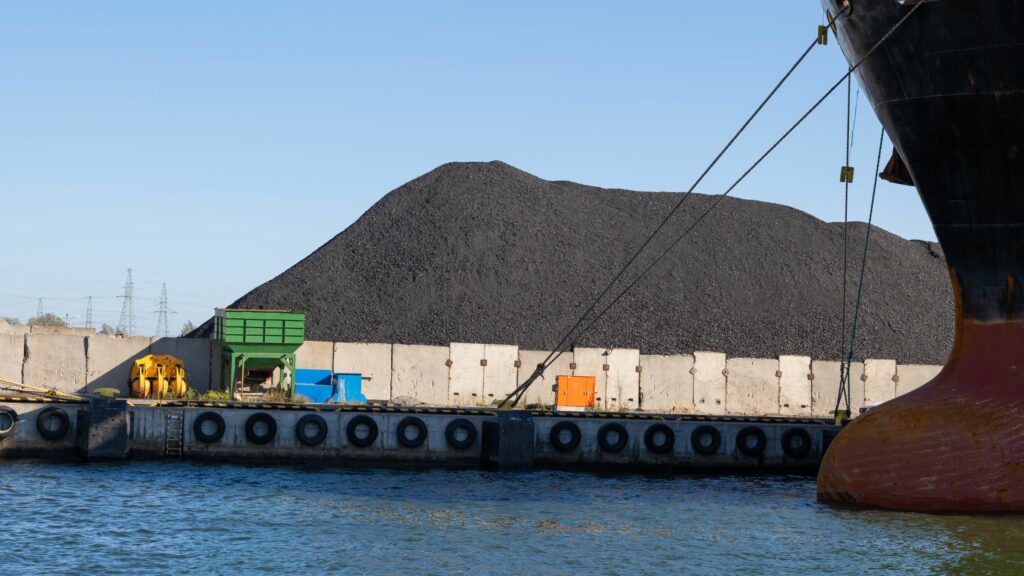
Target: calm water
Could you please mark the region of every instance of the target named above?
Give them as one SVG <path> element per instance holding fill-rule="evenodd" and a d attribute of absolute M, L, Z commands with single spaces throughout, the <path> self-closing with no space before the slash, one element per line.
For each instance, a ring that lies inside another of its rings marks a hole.
<path fill-rule="evenodd" d="M 845 573 L 1024 574 L 1024 518 L 933 516 L 838 510 L 814 503 L 814 479 L 794 478 L 601 476 L 550 472 L 512 474 L 472 471 L 311 470 L 187 464 L 65 465 L 34 463 L 1 463 L 0 472 L 0 573 L 256 574 L 575 574 L 792 574 Z"/>

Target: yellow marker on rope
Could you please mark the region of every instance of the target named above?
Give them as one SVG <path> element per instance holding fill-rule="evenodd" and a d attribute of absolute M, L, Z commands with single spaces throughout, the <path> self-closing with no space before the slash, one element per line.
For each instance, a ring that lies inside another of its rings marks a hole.
<path fill-rule="evenodd" d="M 817 45 L 828 45 L 828 27 L 824 25 L 820 25 L 818 28 Z"/>
<path fill-rule="evenodd" d="M 850 166 L 842 166 L 840 174 L 840 182 L 848 183 L 852 183 L 854 179 L 854 167 Z"/>

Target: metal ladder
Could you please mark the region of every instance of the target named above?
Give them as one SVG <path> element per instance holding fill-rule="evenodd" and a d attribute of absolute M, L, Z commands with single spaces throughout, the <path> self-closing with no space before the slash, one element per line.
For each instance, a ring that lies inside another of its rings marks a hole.
<path fill-rule="evenodd" d="M 181 458 L 183 451 L 184 425 L 184 416 L 183 411 L 177 410 L 168 410 L 166 415 L 165 424 L 165 456 Z"/>

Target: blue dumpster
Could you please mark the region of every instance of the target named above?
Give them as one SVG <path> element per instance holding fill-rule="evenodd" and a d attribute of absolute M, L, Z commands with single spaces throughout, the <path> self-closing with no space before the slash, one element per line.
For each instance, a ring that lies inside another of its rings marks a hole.
<path fill-rule="evenodd" d="M 354 373 L 336 373 L 334 376 L 336 385 L 340 392 L 344 402 L 364 403 L 368 400 L 362 392 L 362 375 Z"/>
<path fill-rule="evenodd" d="M 335 383 L 331 370 L 307 369 L 295 369 L 295 393 L 305 397 L 314 403 L 340 402 L 340 389 Z"/>

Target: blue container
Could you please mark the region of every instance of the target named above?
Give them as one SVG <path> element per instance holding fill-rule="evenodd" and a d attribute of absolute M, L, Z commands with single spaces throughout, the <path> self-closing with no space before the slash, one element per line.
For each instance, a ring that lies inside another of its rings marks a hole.
<path fill-rule="evenodd" d="M 340 402 L 341 390 L 335 383 L 331 370 L 307 369 L 295 369 L 295 393 L 308 398 L 312 403 Z"/>
<path fill-rule="evenodd" d="M 341 395 L 345 402 L 365 403 L 367 400 L 365 396 L 362 392 L 362 375 L 351 373 L 336 373 L 334 376 L 337 387 L 341 392 Z"/>
<path fill-rule="evenodd" d="M 304 369 L 300 368 L 295 370 L 294 378 L 296 384 L 304 384 L 330 386 L 332 385 L 332 370 L 310 369 Z"/>

